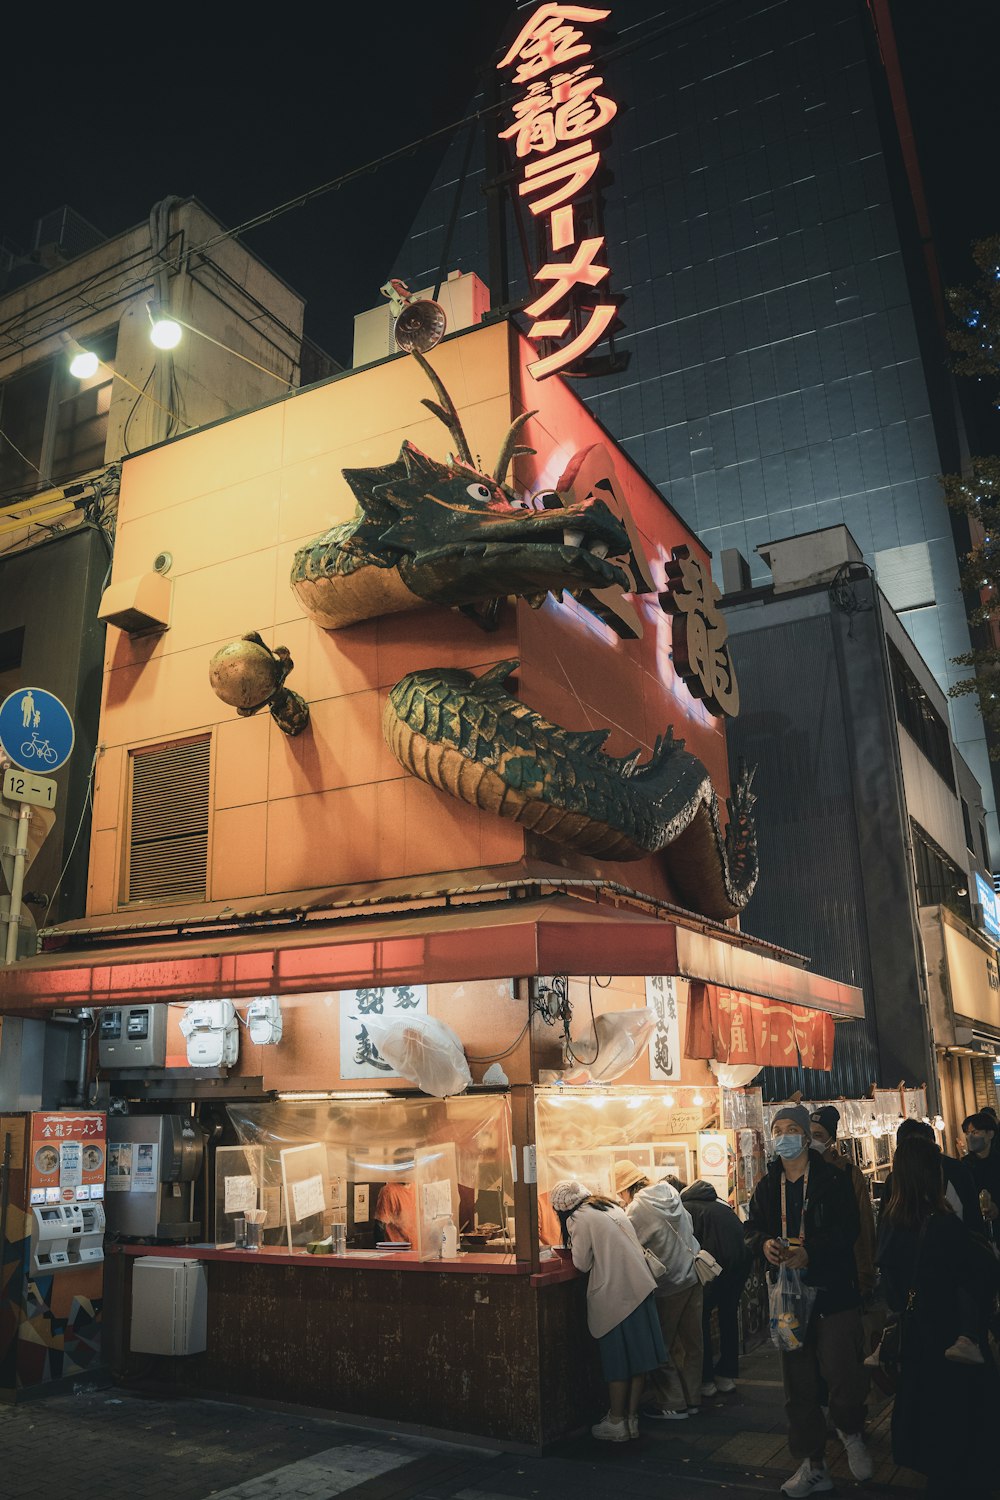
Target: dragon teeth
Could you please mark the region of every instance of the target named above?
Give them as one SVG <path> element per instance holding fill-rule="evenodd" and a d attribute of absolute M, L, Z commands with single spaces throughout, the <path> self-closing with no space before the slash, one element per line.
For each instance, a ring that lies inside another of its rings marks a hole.
<path fill-rule="evenodd" d="M 564 529 L 563 536 L 564 545 L 571 547 L 580 547 L 584 539 L 584 532 L 581 530 Z"/>
<path fill-rule="evenodd" d="M 594 555 L 602 560 L 607 557 L 609 549 L 608 544 L 604 542 L 597 542 L 592 544 L 588 550 Z"/>

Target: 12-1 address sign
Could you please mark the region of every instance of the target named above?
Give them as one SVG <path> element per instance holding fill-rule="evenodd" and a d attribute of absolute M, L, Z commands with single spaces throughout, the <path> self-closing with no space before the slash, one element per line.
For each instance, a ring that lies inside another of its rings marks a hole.
<path fill-rule="evenodd" d="M 23 769 L 50 773 L 65 764 L 72 752 L 75 738 L 72 718 L 61 700 L 47 690 L 28 686 L 11 693 L 0 705 L 0 747 L 11 761 Z"/>

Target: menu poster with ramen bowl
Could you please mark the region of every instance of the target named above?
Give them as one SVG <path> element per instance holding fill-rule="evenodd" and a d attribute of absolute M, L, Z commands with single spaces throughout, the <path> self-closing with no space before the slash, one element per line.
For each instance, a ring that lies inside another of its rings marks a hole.
<path fill-rule="evenodd" d="M 31 1151 L 29 1165 L 29 1184 L 32 1203 L 85 1201 L 104 1198 L 107 1147 L 105 1113 L 96 1111 L 60 1111 L 33 1114 L 31 1118 Z"/>

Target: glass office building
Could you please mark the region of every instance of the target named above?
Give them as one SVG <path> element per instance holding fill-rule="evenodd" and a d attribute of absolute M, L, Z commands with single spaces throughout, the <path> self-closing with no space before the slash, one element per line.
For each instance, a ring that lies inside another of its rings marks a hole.
<path fill-rule="evenodd" d="M 970 647 L 952 526 L 937 477 L 961 466 L 955 404 L 929 288 L 876 22 L 887 25 L 884 4 L 861 1 L 718 0 L 621 0 L 612 9 L 603 73 L 607 92 L 621 104 L 606 154 L 614 179 L 605 192 L 605 221 L 613 289 L 624 297 L 616 348 L 630 356 L 625 370 L 577 385 L 595 413 L 714 552 L 735 547 L 750 561 L 754 583 L 770 579 L 755 549 L 767 541 L 845 522 L 938 682 L 944 687 L 964 674 L 951 659 Z M 393 270 L 415 288 L 435 283 L 460 180 L 466 141 L 454 141 Z M 463 183 L 447 266 L 489 278 L 484 160 L 478 145 Z M 973 699 L 950 703 L 954 739 L 981 782 L 995 848 L 997 831 L 990 768 L 982 724 Z M 517 233 L 507 214 L 512 301 L 528 293 Z M 534 6 L 518 7 L 521 22 Z"/>

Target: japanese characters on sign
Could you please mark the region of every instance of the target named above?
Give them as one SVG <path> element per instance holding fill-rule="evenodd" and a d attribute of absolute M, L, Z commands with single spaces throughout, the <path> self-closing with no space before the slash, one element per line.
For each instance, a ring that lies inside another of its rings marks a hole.
<path fill-rule="evenodd" d="M 103 1112 L 70 1112 L 34 1113 L 31 1118 L 31 1138 L 30 1187 L 32 1203 L 98 1199 L 104 1197 L 106 1140 L 106 1118 Z"/>
<path fill-rule="evenodd" d="M 427 1014 L 427 985 L 398 985 L 378 988 L 374 987 L 340 992 L 341 1078 L 377 1078 L 397 1077 L 391 1065 L 385 1061 L 369 1031 L 369 1022 L 374 1019 L 402 1018 L 408 1014 Z"/>
<path fill-rule="evenodd" d="M 645 978 L 646 1001 L 656 1014 L 656 1028 L 649 1044 L 649 1060 L 650 1078 L 654 1081 L 678 1081 L 681 1076 L 681 1054 L 676 980 L 671 976 L 656 975 Z"/>
<path fill-rule="evenodd" d="M 604 82 L 589 59 L 592 48 L 582 26 L 606 20 L 609 10 L 547 2 L 538 7 L 498 65 L 498 70 L 511 70 L 513 86 L 520 91 L 513 104 L 514 122 L 500 132 L 500 139 L 511 142 L 522 175 L 516 190 L 537 222 L 545 221 L 552 253 L 566 252 L 563 259 L 543 262 L 532 274 L 539 294 L 524 309 L 533 321 L 527 335 L 534 341 L 561 341 L 553 351 L 527 367 L 537 380 L 571 367 L 599 342 L 616 318 L 616 304 L 607 297 L 608 266 L 602 262 L 607 238 L 577 224 L 583 194 L 591 185 L 602 158 L 594 139 L 617 114 L 618 104 L 601 92 Z"/>
<path fill-rule="evenodd" d="M 706 567 L 692 556 L 687 545 L 672 549 L 672 561 L 666 565 L 667 590 L 660 595 L 660 603 L 674 617 L 673 640 L 673 658 L 675 667 L 694 696 L 704 701 L 710 712 L 718 716 L 724 714 L 735 717 L 739 711 L 739 689 L 727 642 L 728 628 L 718 605 L 720 591 Z"/>
<path fill-rule="evenodd" d="M 684 1055 L 695 1058 L 707 1058 L 730 1064 L 756 1064 L 775 1067 L 800 1066 L 828 1071 L 832 1065 L 834 1034 L 833 1017 L 826 1013 L 705 983 L 691 983 Z"/>

